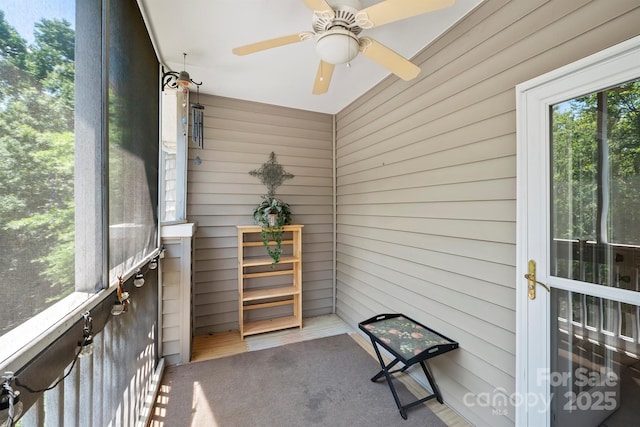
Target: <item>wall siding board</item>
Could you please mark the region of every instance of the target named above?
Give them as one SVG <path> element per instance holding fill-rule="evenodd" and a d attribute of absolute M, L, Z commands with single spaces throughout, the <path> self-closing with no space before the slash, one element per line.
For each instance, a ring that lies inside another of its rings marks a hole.
<path fill-rule="evenodd" d="M 459 342 L 464 342 L 464 346 L 461 346 L 462 351 L 469 351 L 474 356 L 491 364 L 496 369 L 511 375 L 515 372 L 515 361 L 514 354 L 492 343 L 488 345 L 483 341 L 483 336 L 478 334 L 479 330 L 486 330 L 490 328 L 486 325 L 479 325 L 471 331 L 467 327 L 459 328 L 454 326 L 451 330 L 459 337 Z M 344 284 L 343 278 L 353 282 L 357 285 L 347 288 L 340 286 L 341 290 L 346 289 L 346 293 L 340 290 L 339 295 L 358 311 L 362 311 L 366 315 L 370 306 L 376 307 L 376 313 L 382 313 L 397 312 L 400 306 L 403 306 L 407 303 L 358 280 L 352 276 L 339 274 L 340 285 Z M 421 316 L 435 329 L 442 329 L 451 319 L 443 320 L 438 311 L 439 304 L 429 303 L 429 299 L 423 298 L 418 307 L 414 304 L 404 307 L 404 313 L 408 316 L 413 318 L 424 309 L 423 303 L 436 311 Z M 440 375 L 450 377 L 457 375 L 451 371 Z M 456 360 L 460 357 L 451 355 L 452 360 Z M 344 310 L 343 314 L 348 318 L 348 312 Z M 436 374 L 437 382 L 441 382 L 437 374 Z M 491 377 L 492 373 L 490 371 L 487 376 Z M 463 365 L 460 369 L 466 369 Z"/>
<path fill-rule="evenodd" d="M 516 156 L 515 85 L 640 34 L 640 4 L 636 1 L 577 0 L 573 1 L 541 0 L 528 2 L 487 0 L 413 58 L 424 70 L 416 80 L 407 83 L 391 76 L 336 115 L 337 234 L 336 313 L 352 326 L 377 313 L 402 312 L 461 342 L 459 351 L 433 361 L 432 368 L 448 404 L 474 424 L 482 426 L 514 425 L 514 408 L 465 404 L 465 396 L 493 396 L 498 389 L 509 395 L 515 391 L 515 306 Z"/>
<path fill-rule="evenodd" d="M 389 270 L 385 271 L 379 264 L 375 264 L 351 257 L 344 257 L 349 261 L 349 265 L 344 267 L 345 274 L 356 277 L 361 281 L 382 290 L 393 287 L 396 291 L 393 297 L 403 300 L 423 299 L 424 288 L 429 288 L 428 299 L 431 303 L 437 303 L 458 311 L 464 311 L 468 315 L 476 317 L 478 321 L 488 323 L 487 327 L 495 326 L 494 337 L 503 332 L 507 343 L 515 332 L 515 315 L 513 309 L 497 306 L 490 301 L 486 301 L 446 287 L 430 282 L 423 276 L 413 276 L 409 273 L 405 274 L 398 270 L 394 271 Z M 501 325 L 508 325 L 508 330 L 501 331 Z"/>
<path fill-rule="evenodd" d="M 513 124 L 515 119 L 513 112 L 508 112 L 499 117 L 494 117 L 493 125 L 489 125 L 486 121 L 480 121 L 448 131 L 443 134 L 435 135 L 433 130 L 420 127 L 396 137 L 394 141 L 398 146 L 395 150 L 386 152 L 353 162 L 343 159 L 339 165 L 343 176 L 378 166 L 383 163 L 388 164 L 393 164 L 406 157 L 406 152 L 410 151 L 414 157 L 430 158 L 429 156 L 454 149 L 463 148 L 473 143 L 481 143 L 492 139 L 510 135 L 514 132 Z"/>
<path fill-rule="evenodd" d="M 233 165 L 244 164 L 251 168 L 255 163 L 259 163 L 264 157 L 263 153 L 258 154 L 218 151 L 217 153 L 209 155 L 211 153 L 200 153 L 203 159 L 206 157 L 212 169 L 223 172 L 239 172 L 231 166 Z M 314 168 L 332 168 L 332 164 L 331 159 L 317 158 L 308 158 L 301 156 L 291 156 L 289 152 L 278 157 L 283 163 L 292 164 L 292 158 L 295 157 L 295 167 Z M 209 138 L 218 145 L 223 143 L 217 138 Z"/>
<path fill-rule="evenodd" d="M 205 146 L 207 142 L 214 143 L 220 152 L 232 152 L 244 149 L 248 150 L 254 149 L 263 156 L 268 155 L 270 151 L 285 152 L 285 146 L 281 143 L 286 140 L 284 136 L 261 135 L 257 135 L 264 143 L 264 147 L 254 147 L 253 141 L 256 139 L 256 135 L 239 132 L 232 132 L 214 129 L 205 129 L 205 135 L 209 132 L 216 132 L 216 137 L 210 140 L 205 137 Z M 286 151 L 289 155 L 300 157 L 306 156 L 310 158 L 326 159 L 326 156 L 331 156 L 331 150 L 319 148 L 320 144 L 309 147 L 297 147 L 292 143 L 302 140 L 299 138 L 291 138 L 291 144 L 286 145 Z M 208 157 L 214 155 L 203 152 L 204 156 Z"/>
<path fill-rule="evenodd" d="M 314 121 L 309 119 L 292 117 L 292 115 L 286 115 L 270 114 L 257 111 L 252 111 L 252 121 L 257 124 L 274 124 L 290 128 L 307 129 L 323 132 L 330 137 L 332 133 L 332 124 L 325 121 Z M 227 120 L 230 122 L 240 122 L 244 121 L 248 111 L 240 109 L 235 109 L 214 106 L 210 106 L 205 112 L 205 117 L 209 116 L 214 118 Z M 211 126 L 211 122 L 207 125 Z"/>
<path fill-rule="evenodd" d="M 228 110 L 237 110 L 249 113 L 262 113 L 270 115 L 279 116 L 295 119 L 303 119 L 311 125 L 315 122 L 319 122 L 328 128 L 332 127 L 331 123 L 326 121 L 326 115 L 314 112 L 260 103 L 248 103 L 242 100 L 217 96 L 207 101 L 209 106 L 216 107 L 221 107 Z"/>
<path fill-rule="evenodd" d="M 356 226 L 349 226 L 341 225 L 340 242 L 349 242 L 349 237 L 375 240 L 422 249 L 438 248 L 437 252 L 445 254 L 453 255 L 512 266 L 515 266 L 515 248 L 513 244 L 464 239 L 446 236 L 388 229 L 374 229 Z"/>
<path fill-rule="evenodd" d="M 516 206 L 513 201 L 476 201 L 472 202 L 427 202 L 384 204 L 386 203 L 374 204 L 360 204 L 348 206 L 341 209 L 341 213 L 347 215 L 370 215 L 374 213 L 381 216 L 419 217 L 459 219 L 486 220 L 496 220 L 507 221 L 512 220 L 515 215 Z"/>
<path fill-rule="evenodd" d="M 303 317 L 330 313 L 333 309 L 332 236 L 333 224 L 333 117 L 329 115 L 202 94 L 199 101 L 205 108 L 204 149 L 189 147 L 189 158 L 194 159 L 198 154 L 203 162 L 199 166 L 189 161 L 187 213 L 190 220 L 199 224 L 196 235 L 195 296 L 195 335 L 199 335 L 238 328 L 237 285 L 237 225 L 249 225 L 253 223 L 252 212 L 267 190 L 258 178 L 249 175 L 249 171 L 259 168 L 268 158 L 270 152 L 275 152 L 278 163 L 295 176 L 277 189 L 276 195 L 291 205 L 294 223 L 303 224 Z M 283 307 L 276 307 L 263 313 L 250 315 L 261 317 L 282 312 Z M 304 284 L 310 279 L 309 290 Z"/>
<path fill-rule="evenodd" d="M 418 218 L 387 217 L 343 215 L 339 214 L 341 218 L 341 224 L 352 225 L 359 225 L 383 230 L 390 228 L 404 231 L 419 230 L 423 233 L 462 238 L 469 238 L 483 241 L 507 243 L 515 244 L 515 223 L 482 221 Z"/>
<path fill-rule="evenodd" d="M 420 188 L 425 185 L 430 186 L 501 179 L 506 178 L 516 178 L 515 155 L 462 165 L 458 165 L 445 168 L 415 172 L 398 176 L 375 179 L 345 185 L 340 178 L 337 179 L 339 187 L 345 191 L 339 195 L 359 193 L 377 193 L 381 191 L 390 191 L 411 188 Z"/>
<path fill-rule="evenodd" d="M 510 112 L 513 101 L 514 93 L 512 88 L 495 94 L 495 86 L 490 84 L 483 97 L 470 105 L 465 99 L 464 108 L 456 111 L 455 102 L 446 100 L 442 102 L 454 105 L 445 105 L 440 108 L 436 105 L 421 111 L 417 114 L 404 115 L 372 134 L 358 135 L 358 139 L 343 148 L 339 144 L 337 165 L 341 167 L 344 163 L 351 163 L 353 157 L 357 157 L 362 149 L 367 146 L 366 141 L 373 146 L 371 154 L 367 151 L 367 156 L 384 153 L 390 151 L 390 144 L 397 148 L 450 132 L 455 131 L 470 131 L 464 127 Z M 455 87 L 454 81 L 445 85 Z M 494 133 L 486 137 L 498 136 Z M 513 133 L 516 125 L 512 123 Z M 499 134 L 505 134 L 504 130 Z"/>

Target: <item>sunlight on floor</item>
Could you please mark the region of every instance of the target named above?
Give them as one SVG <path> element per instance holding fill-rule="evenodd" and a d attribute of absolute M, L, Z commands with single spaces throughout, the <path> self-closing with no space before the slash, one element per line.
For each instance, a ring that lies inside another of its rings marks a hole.
<path fill-rule="evenodd" d="M 166 416 L 166 408 L 169 401 L 169 395 L 171 391 L 171 387 L 168 385 L 161 385 L 159 389 L 158 394 L 156 398 L 151 423 L 148 425 L 151 427 L 164 427 L 165 425 L 164 421 L 162 421 Z"/>
<path fill-rule="evenodd" d="M 199 426 L 218 427 L 215 415 L 209 404 L 209 401 L 199 382 L 195 382 L 193 386 L 192 409 L 192 413 L 191 426 Z"/>

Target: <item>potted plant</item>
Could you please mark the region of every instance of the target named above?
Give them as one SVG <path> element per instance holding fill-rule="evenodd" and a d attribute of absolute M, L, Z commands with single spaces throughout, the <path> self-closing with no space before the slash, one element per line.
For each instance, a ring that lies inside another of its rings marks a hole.
<path fill-rule="evenodd" d="M 291 223 L 291 213 L 289 205 L 276 197 L 272 197 L 267 195 L 262 195 L 262 201 L 254 210 L 253 215 L 255 223 L 262 226 L 261 233 L 264 245 L 269 255 L 273 260 L 272 267 L 279 261 L 282 251 L 282 244 L 283 226 Z M 269 242 L 273 242 L 272 246 Z"/>
<path fill-rule="evenodd" d="M 266 186 L 268 191 L 267 195 L 263 195 L 261 203 L 254 209 L 253 214 L 254 222 L 262 227 L 261 233 L 264 245 L 269 255 L 273 259 L 272 268 L 279 261 L 282 251 L 281 241 L 282 243 L 283 226 L 291 223 L 291 211 L 289 205 L 280 199 L 275 197 L 275 190 L 284 180 L 294 178 L 292 174 L 285 172 L 281 165 L 278 164 L 275 158 L 275 153 L 271 151 L 269 159 L 261 168 L 249 172 L 250 175 L 259 177 L 262 182 Z"/>

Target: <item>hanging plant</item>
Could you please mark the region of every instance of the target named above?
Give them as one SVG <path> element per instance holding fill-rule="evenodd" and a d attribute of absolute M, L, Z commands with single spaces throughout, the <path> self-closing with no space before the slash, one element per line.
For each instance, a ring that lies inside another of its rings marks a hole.
<path fill-rule="evenodd" d="M 268 254 L 273 260 L 272 267 L 279 262 L 282 251 L 282 244 L 281 246 L 284 225 L 291 224 L 291 213 L 289 205 L 277 198 L 264 195 L 261 203 L 254 210 L 253 215 L 255 223 L 262 226 L 261 235 L 263 242 Z M 269 242 L 273 242 L 272 246 Z"/>
<path fill-rule="evenodd" d="M 289 205 L 281 200 L 275 197 L 275 191 L 277 187 L 281 185 L 284 180 L 294 178 L 292 174 L 285 172 L 281 165 L 277 163 L 274 152 L 271 152 L 268 161 L 262 165 L 259 169 L 250 171 L 250 175 L 259 177 L 261 181 L 267 188 L 268 194 L 262 196 L 262 202 L 253 210 L 253 217 L 255 223 L 262 226 L 261 232 L 263 243 L 269 255 L 273 260 L 272 267 L 279 262 L 282 251 L 282 243 L 283 226 L 291 223 L 291 211 Z"/>

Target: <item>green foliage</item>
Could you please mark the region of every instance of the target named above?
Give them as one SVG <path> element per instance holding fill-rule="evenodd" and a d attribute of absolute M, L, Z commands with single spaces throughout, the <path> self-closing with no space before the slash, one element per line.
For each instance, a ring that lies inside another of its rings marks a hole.
<path fill-rule="evenodd" d="M 640 244 L 640 130 L 640 81 L 633 81 L 605 91 L 600 97 L 594 93 L 554 106 L 552 111 L 553 163 L 554 167 L 553 174 L 554 237 L 595 241 L 599 240 L 598 217 L 603 218 L 609 243 Z M 599 146 L 606 146 L 605 160 L 609 166 L 608 171 L 599 162 Z M 608 208 L 598 201 L 599 187 L 609 201 Z M 608 188 L 601 189 L 601 181 L 606 181 Z M 598 125 L 598 118 L 604 118 L 602 125 Z M 599 144 L 599 139 L 604 139 L 604 144 Z M 604 112 L 599 115 L 599 108 Z"/>
<path fill-rule="evenodd" d="M 267 195 L 262 195 L 262 201 L 254 210 L 253 215 L 255 223 L 262 226 L 261 234 L 264 245 L 269 255 L 273 259 L 272 268 L 279 262 L 282 251 L 282 244 L 283 226 L 291 223 L 291 213 L 289 205 L 276 197 L 271 197 Z M 269 217 L 275 215 L 275 222 L 271 224 Z M 271 247 L 270 242 L 273 242 L 273 248 Z"/>
<path fill-rule="evenodd" d="M 0 9 L 0 56 L 19 68 L 24 66 L 27 50 L 26 41 L 20 37 L 16 30 L 7 23 L 5 19 L 4 12 Z"/>
<path fill-rule="evenodd" d="M 34 42 L 31 46 L 5 21 L 4 12 L 0 12 L 0 290 L 21 285 L 24 299 L 34 299 L 33 308 L 15 313 L 15 321 L 21 321 L 39 311 L 48 303 L 66 295 L 74 289 L 74 142 L 74 31 L 66 21 L 44 19 L 35 25 Z"/>

